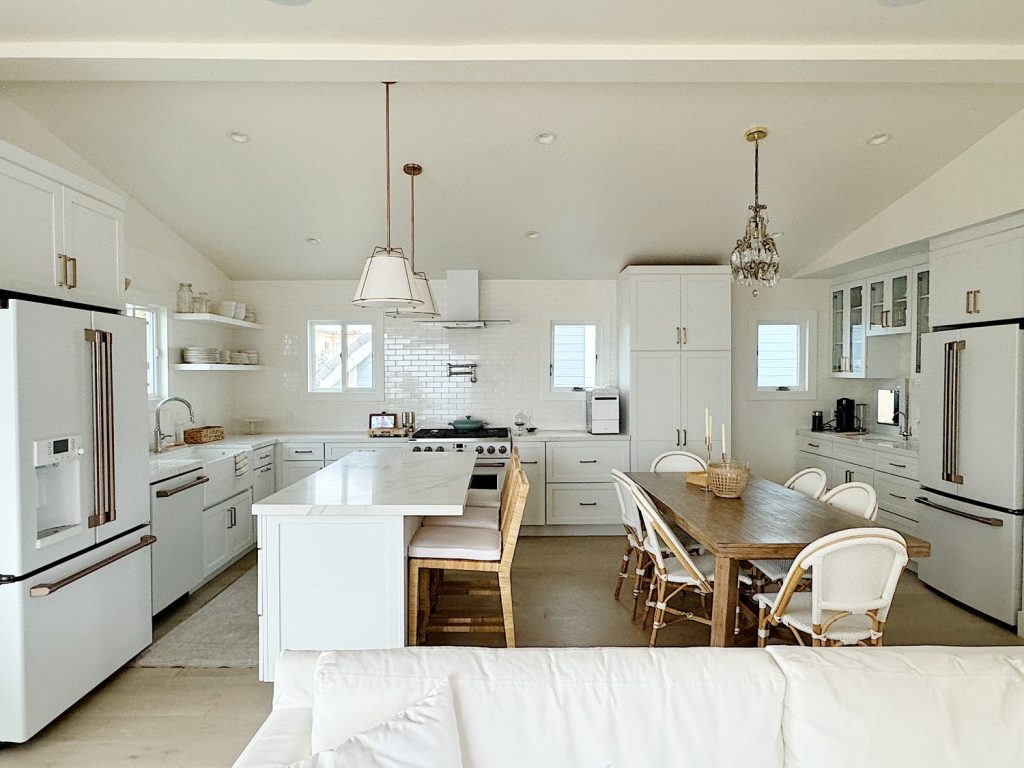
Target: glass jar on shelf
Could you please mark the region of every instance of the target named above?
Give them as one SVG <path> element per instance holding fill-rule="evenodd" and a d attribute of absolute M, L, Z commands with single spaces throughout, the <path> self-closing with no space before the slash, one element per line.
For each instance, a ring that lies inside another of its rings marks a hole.
<path fill-rule="evenodd" d="M 196 313 L 205 314 L 210 312 L 210 300 L 208 292 L 199 292 L 193 302 L 193 307 L 192 311 Z"/>
<path fill-rule="evenodd" d="M 176 296 L 176 311 L 179 313 L 189 313 L 193 312 L 194 297 L 191 283 L 179 283 L 179 287 Z"/>

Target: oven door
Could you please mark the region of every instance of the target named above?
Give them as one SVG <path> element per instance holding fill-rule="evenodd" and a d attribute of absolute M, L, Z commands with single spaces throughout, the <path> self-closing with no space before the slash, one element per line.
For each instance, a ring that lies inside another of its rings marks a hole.
<path fill-rule="evenodd" d="M 500 490 L 503 484 L 506 470 L 509 461 L 507 457 L 482 456 L 477 458 L 471 480 L 470 487 L 475 489 Z"/>

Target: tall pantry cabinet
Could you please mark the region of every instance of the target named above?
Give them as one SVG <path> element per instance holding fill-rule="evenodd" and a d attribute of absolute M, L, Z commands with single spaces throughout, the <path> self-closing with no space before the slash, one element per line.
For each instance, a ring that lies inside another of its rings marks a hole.
<path fill-rule="evenodd" d="M 731 276 L 728 266 L 642 266 L 625 268 L 618 277 L 619 381 L 625 417 L 631 438 L 631 465 L 635 471 L 646 471 L 656 455 L 679 448 L 708 458 L 704 442 L 705 408 L 710 410 L 713 420 L 713 456 L 721 456 L 721 424 L 731 425 Z"/>

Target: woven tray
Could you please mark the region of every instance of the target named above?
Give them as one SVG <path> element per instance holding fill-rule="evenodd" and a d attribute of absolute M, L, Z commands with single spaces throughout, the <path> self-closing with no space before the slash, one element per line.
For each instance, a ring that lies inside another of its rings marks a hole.
<path fill-rule="evenodd" d="M 221 426 L 207 426 L 207 427 L 188 429 L 184 431 L 184 439 L 186 444 L 202 444 L 224 439 L 225 435 L 225 429 Z"/>

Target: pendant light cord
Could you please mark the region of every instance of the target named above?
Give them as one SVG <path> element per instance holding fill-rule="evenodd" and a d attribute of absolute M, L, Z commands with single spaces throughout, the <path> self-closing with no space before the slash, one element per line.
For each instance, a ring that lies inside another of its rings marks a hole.
<path fill-rule="evenodd" d="M 386 215 L 387 237 L 387 250 L 389 253 L 392 249 L 391 244 L 391 169 L 390 138 L 390 82 L 385 82 L 386 92 Z"/>
<path fill-rule="evenodd" d="M 415 227 L 415 174 L 410 174 L 411 221 L 411 248 L 410 265 L 413 272 L 415 275 L 415 250 L 416 246 Z"/>
<path fill-rule="evenodd" d="M 755 140 L 755 176 L 754 180 L 755 202 L 755 217 L 759 218 L 758 214 L 759 208 L 759 141 Z"/>

